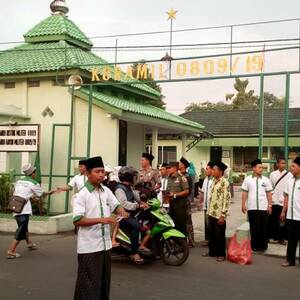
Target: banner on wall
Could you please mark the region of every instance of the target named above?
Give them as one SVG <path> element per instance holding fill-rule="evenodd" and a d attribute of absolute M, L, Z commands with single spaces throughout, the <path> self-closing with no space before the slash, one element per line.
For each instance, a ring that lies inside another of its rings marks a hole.
<path fill-rule="evenodd" d="M 37 152 L 39 148 L 40 125 L 21 125 L 0 125 L 0 152 Z"/>

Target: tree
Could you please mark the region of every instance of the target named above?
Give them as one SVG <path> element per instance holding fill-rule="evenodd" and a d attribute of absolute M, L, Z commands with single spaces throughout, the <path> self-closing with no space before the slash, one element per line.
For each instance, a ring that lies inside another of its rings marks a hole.
<path fill-rule="evenodd" d="M 284 108 L 285 101 L 285 97 L 278 98 L 278 97 L 273 94 L 268 92 L 264 92 L 264 106 L 266 109 L 271 108 L 275 109 L 278 108 Z M 259 107 L 259 97 L 258 100 L 257 104 Z"/>
<path fill-rule="evenodd" d="M 235 82 L 234 87 L 237 92 L 236 94 L 226 94 L 226 101 L 230 101 L 233 106 L 233 109 L 259 109 L 260 101 L 260 97 L 254 94 L 254 90 L 246 91 L 249 83 L 248 79 L 244 80 L 237 78 Z M 269 92 L 264 92 L 264 105 L 265 109 L 276 108 L 283 108 L 285 99 L 284 97 L 279 98 L 273 94 Z"/>
<path fill-rule="evenodd" d="M 193 102 L 189 104 L 189 105 L 185 107 L 185 112 L 191 112 L 208 111 L 212 111 L 216 110 L 221 111 L 225 111 L 232 110 L 232 105 L 224 102 L 220 102 L 214 103 L 207 101 L 198 103 Z"/>
<path fill-rule="evenodd" d="M 152 88 L 160 93 L 160 97 L 157 99 L 152 99 L 154 100 L 149 99 L 146 103 L 150 104 L 157 107 L 164 109 L 166 104 L 163 100 L 165 97 L 166 96 L 162 95 L 162 89 L 160 85 L 158 84 L 153 80 L 149 69 L 147 65 L 146 75 L 144 78 L 143 76 L 139 78 L 139 81 L 145 81 L 145 85 L 146 84 Z M 139 66 L 142 67 L 145 65 L 145 61 L 144 60 L 140 60 L 142 61 L 133 64 L 132 67 L 132 73 L 134 78 L 137 78 L 138 68 Z M 146 80 L 145 78 L 146 76 Z"/>
<path fill-rule="evenodd" d="M 234 109 L 256 109 L 257 107 L 258 100 L 257 96 L 254 95 L 254 90 L 247 91 L 247 88 L 249 83 L 248 79 L 244 80 L 242 80 L 238 78 L 236 78 L 236 80 L 234 84 L 234 89 L 238 92 L 235 94 L 229 94 L 225 95 L 226 101 L 231 101 L 232 107 Z"/>
<path fill-rule="evenodd" d="M 218 110 L 220 111 L 249 109 L 258 110 L 260 103 L 260 97 L 255 94 L 254 90 L 247 90 L 249 83 L 248 79 L 243 80 L 236 78 L 234 85 L 235 93 L 225 95 L 226 102 L 220 102 L 214 103 L 207 101 L 200 103 L 194 102 L 188 105 L 185 109 L 186 112 L 201 111 L 205 111 Z M 279 98 L 273 94 L 269 92 L 264 92 L 264 105 L 265 109 L 270 109 L 283 108 L 284 106 L 285 98 L 283 97 Z"/>

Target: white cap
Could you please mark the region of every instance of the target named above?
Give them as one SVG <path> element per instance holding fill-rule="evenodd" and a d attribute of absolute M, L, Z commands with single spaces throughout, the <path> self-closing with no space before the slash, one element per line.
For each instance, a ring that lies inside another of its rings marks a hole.
<path fill-rule="evenodd" d="M 36 169 L 36 168 L 29 163 L 30 164 L 25 164 L 22 168 L 22 172 L 27 176 L 31 175 Z"/>

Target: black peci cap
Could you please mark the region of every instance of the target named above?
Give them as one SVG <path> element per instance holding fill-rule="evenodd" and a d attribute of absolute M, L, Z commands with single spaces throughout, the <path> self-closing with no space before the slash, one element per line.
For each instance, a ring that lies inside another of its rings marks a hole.
<path fill-rule="evenodd" d="M 187 169 L 190 165 L 190 164 L 183 156 L 180 160 L 180 161 Z"/>
<path fill-rule="evenodd" d="M 227 167 L 222 161 L 218 161 L 214 163 L 214 166 L 216 166 L 224 172 L 227 168 Z"/>
<path fill-rule="evenodd" d="M 254 167 L 259 164 L 262 164 L 262 161 L 259 159 L 257 159 L 251 162 L 251 166 Z"/>
<path fill-rule="evenodd" d="M 90 170 L 94 168 L 104 168 L 104 164 L 102 158 L 103 157 L 98 156 L 97 157 L 93 157 L 86 160 L 86 165 L 85 165 L 88 171 L 89 170 Z"/>
<path fill-rule="evenodd" d="M 293 162 L 298 165 L 300 166 L 300 156 L 299 156 L 295 158 Z"/>
<path fill-rule="evenodd" d="M 83 165 L 86 166 L 86 159 L 81 160 L 79 161 L 79 165 Z"/>
<path fill-rule="evenodd" d="M 209 162 L 208 162 L 207 166 L 211 167 L 212 168 L 216 165 L 211 161 Z"/>
<path fill-rule="evenodd" d="M 143 153 L 142 156 L 144 158 L 150 161 L 151 163 L 154 159 L 154 156 L 151 154 L 147 153 Z"/>

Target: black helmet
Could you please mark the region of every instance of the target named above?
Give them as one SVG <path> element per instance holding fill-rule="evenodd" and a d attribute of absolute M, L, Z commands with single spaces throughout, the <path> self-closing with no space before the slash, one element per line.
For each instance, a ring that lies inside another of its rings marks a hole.
<path fill-rule="evenodd" d="M 133 167 L 129 167 L 125 166 L 120 169 L 118 173 L 119 180 L 122 182 L 129 182 L 133 184 L 138 174 L 138 173 Z"/>

